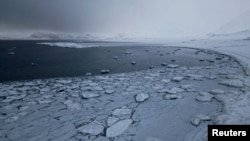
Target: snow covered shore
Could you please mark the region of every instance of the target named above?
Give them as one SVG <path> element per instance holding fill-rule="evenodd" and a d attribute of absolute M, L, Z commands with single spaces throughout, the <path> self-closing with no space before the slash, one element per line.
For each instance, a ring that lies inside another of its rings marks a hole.
<path fill-rule="evenodd" d="M 166 44 L 166 46 L 178 46 L 196 48 L 208 49 L 220 52 L 226 54 L 230 55 L 232 57 L 236 58 L 246 70 L 247 75 L 250 75 L 250 30 L 246 30 L 244 31 L 228 34 L 213 34 L 209 36 L 198 39 L 193 39 L 185 41 L 176 41 L 169 43 Z"/>
<path fill-rule="evenodd" d="M 210 50 L 217 51 L 223 54 L 227 54 L 238 61 L 244 69 L 245 75 L 247 76 L 231 76 L 234 80 L 223 84 L 227 85 L 232 85 L 236 84 L 235 87 L 242 87 L 241 93 L 236 91 L 232 93 L 225 93 L 225 95 L 221 95 L 217 98 L 223 103 L 223 110 L 222 114 L 218 116 L 215 123 L 222 124 L 250 124 L 250 87 L 249 89 L 250 83 L 250 44 L 250 30 L 235 33 L 220 35 L 213 35 L 207 38 L 190 40 L 188 41 L 178 42 L 167 44 L 167 46 L 172 45 L 176 46 L 180 46 L 192 48 L 197 48 Z M 241 83 L 244 82 L 244 84 Z"/>

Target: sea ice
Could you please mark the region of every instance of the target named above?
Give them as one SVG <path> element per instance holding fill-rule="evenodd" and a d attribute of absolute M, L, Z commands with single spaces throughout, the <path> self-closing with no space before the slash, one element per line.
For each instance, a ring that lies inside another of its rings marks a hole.
<path fill-rule="evenodd" d="M 125 131 L 126 131 L 128 127 L 132 124 L 133 121 L 130 119 L 127 119 L 119 121 L 118 122 L 111 126 L 112 127 L 107 128 L 106 133 L 106 137 L 116 137 L 120 135 Z"/>
<path fill-rule="evenodd" d="M 97 121 L 94 121 L 90 123 L 82 126 L 78 128 L 78 131 L 84 134 L 85 134 L 96 135 L 94 136 L 98 135 L 103 132 L 104 128 L 102 124 L 101 123 Z"/>

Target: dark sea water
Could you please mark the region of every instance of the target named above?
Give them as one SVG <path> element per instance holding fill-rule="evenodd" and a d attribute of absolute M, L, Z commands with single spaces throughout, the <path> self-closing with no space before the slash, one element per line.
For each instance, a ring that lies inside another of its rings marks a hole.
<path fill-rule="evenodd" d="M 24 40 L 20 41 L 12 41 L 0 41 L 0 81 L 26 80 L 30 79 L 47 78 L 60 77 L 83 76 L 89 71 L 92 75 L 99 75 L 102 69 L 109 69 L 111 73 L 129 72 L 149 69 L 151 66 L 160 67 L 162 63 L 171 64 L 176 64 L 188 67 L 193 66 L 210 65 L 212 61 L 199 61 L 199 59 L 211 60 L 215 60 L 215 54 L 203 52 L 197 49 L 192 49 L 162 46 L 149 44 L 113 42 L 80 42 L 90 44 L 92 43 L 105 44 L 105 47 L 77 48 L 68 48 L 36 44 L 43 42 L 69 42 L 69 41 L 40 41 L 36 40 L 28 41 Z M 133 60 L 137 63 L 134 65 L 130 64 Z M 79 43 L 79 41 L 71 41 L 70 42 Z"/>

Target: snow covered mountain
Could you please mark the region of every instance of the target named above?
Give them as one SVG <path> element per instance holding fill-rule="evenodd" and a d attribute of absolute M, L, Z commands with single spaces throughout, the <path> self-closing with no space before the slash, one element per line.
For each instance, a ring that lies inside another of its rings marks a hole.
<path fill-rule="evenodd" d="M 216 31 L 216 33 L 221 34 L 233 33 L 236 32 L 249 30 L 250 32 L 250 11 L 246 12 L 239 16 L 235 18 L 226 24 L 221 27 L 220 27 L 218 31 Z"/>

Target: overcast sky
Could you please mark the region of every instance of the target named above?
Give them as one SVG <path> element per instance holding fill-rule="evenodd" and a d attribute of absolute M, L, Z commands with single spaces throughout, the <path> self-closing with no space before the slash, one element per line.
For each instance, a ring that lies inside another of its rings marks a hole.
<path fill-rule="evenodd" d="M 247 11 L 250 11 L 250 0 L 0 0 L 0 32 L 39 31 L 44 30 L 56 32 L 70 32 L 113 34 L 123 33 L 134 34 L 158 36 L 166 36 L 178 34 L 189 35 L 202 34 L 216 30 L 221 26 L 238 16 Z"/>

